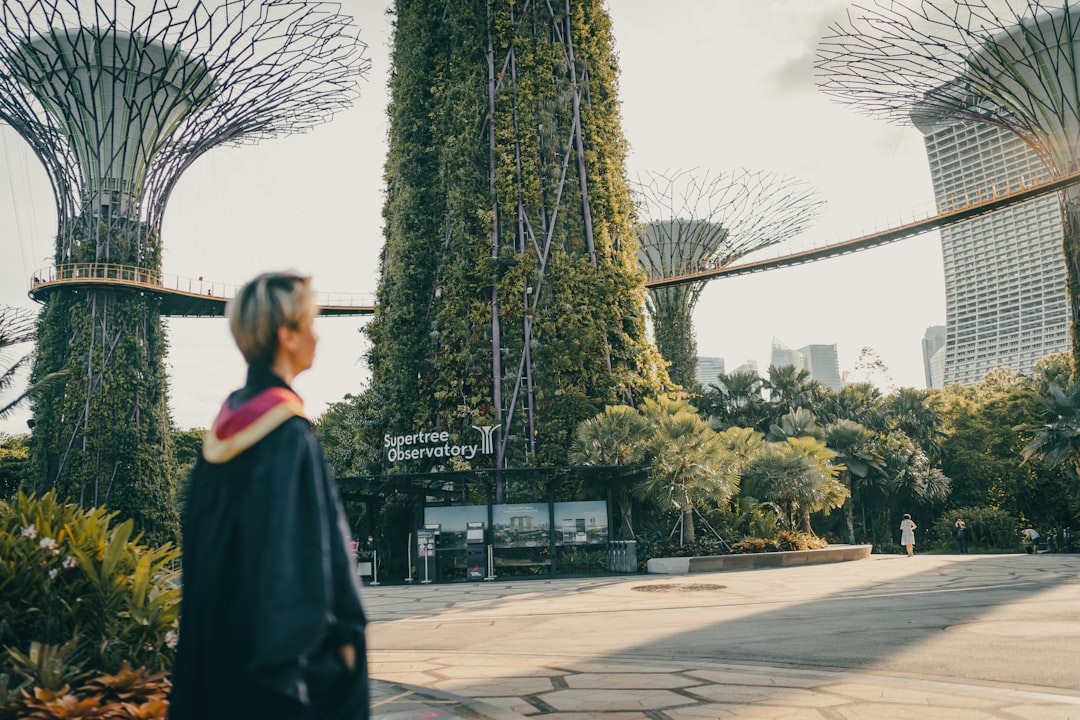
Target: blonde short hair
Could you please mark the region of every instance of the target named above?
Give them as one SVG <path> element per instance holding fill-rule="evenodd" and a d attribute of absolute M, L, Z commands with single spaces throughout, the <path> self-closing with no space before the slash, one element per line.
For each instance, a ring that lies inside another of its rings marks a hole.
<path fill-rule="evenodd" d="M 261 274 L 243 286 L 227 305 L 226 312 L 232 333 L 239 349 L 249 365 L 269 367 L 273 362 L 278 349 L 277 331 L 281 326 L 297 330 L 305 319 L 312 317 L 317 313 L 313 292 L 310 287 L 310 278 L 291 272 L 278 273 L 273 272 Z"/>

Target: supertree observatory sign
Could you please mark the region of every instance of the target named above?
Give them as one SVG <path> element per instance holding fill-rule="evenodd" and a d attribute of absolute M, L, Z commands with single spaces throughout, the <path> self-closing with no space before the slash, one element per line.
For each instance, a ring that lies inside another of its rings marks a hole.
<path fill-rule="evenodd" d="M 423 432 L 406 435 L 384 435 L 384 447 L 388 463 L 411 460 L 424 460 L 428 459 L 443 460 L 458 458 L 470 461 L 478 455 L 489 455 L 494 453 L 493 433 L 497 426 L 471 426 L 480 433 L 479 443 L 469 443 L 451 444 L 449 431 Z"/>

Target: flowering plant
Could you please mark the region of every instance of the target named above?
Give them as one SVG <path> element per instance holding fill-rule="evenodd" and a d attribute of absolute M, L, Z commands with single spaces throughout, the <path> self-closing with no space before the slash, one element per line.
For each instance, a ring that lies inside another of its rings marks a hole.
<path fill-rule="evenodd" d="M 92 673 L 118 673 L 126 662 L 155 672 L 171 667 L 179 614 L 178 550 L 170 545 L 154 548 L 140 544 L 141 537 L 132 538 L 133 522 L 113 523 L 117 514 L 98 508 L 88 510 L 59 502 L 53 492 L 37 497 L 21 494 L 0 507 L 0 706 L 19 687 L 31 686 L 55 691 Z"/>

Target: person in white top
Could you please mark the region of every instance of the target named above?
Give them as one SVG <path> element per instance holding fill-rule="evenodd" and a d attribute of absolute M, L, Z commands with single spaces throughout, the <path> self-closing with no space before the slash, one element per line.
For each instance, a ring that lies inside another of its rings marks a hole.
<path fill-rule="evenodd" d="M 905 546 L 907 553 L 909 557 L 913 556 L 913 547 L 915 543 L 914 532 L 917 528 L 916 524 L 912 521 L 910 514 L 904 514 L 902 522 L 900 524 L 900 530 L 902 531 L 901 540 L 901 545 Z"/>

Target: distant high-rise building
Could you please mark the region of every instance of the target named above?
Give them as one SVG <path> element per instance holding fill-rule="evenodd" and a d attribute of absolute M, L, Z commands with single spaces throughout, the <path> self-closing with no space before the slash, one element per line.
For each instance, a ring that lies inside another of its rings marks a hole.
<path fill-rule="evenodd" d="M 750 371 L 760 375 L 757 362 L 758 361 L 749 359 L 747 361 L 733 370 L 732 374 Z"/>
<path fill-rule="evenodd" d="M 716 384 L 719 375 L 725 372 L 725 367 L 724 358 L 720 357 L 709 357 L 699 356 L 697 360 L 697 366 L 696 375 L 698 383 L 705 389 L 711 384 Z"/>
<path fill-rule="evenodd" d="M 836 344 L 827 345 L 815 344 L 800 348 L 797 352 L 801 357 L 804 367 L 809 370 L 811 379 L 819 381 L 824 385 L 834 390 L 839 390 L 841 383 Z"/>
<path fill-rule="evenodd" d="M 939 388 L 944 387 L 944 368 L 946 349 L 946 326 L 936 325 L 927 328 L 922 341 L 922 348 L 924 364 L 925 382 L 927 388 Z"/>
<path fill-rule="evenodd" d="M 774 337 L 772 343 L 770 357 L 770 366 L 778 368 L 788 366 L 794 366 L 801 369 L 805 367 L 805 363 L 799 352 L 791 349 L 779 339 Z"/>
<path fill-rule="evenodd" d="M 1050 195 L 941 229 L 946 298 L 946 332 L 942 385 L 978 383 L 990 369 L 1007 366 L 1021 373 L 1030 372 L 1036 360 L 1046 355 L 1068 349 L 1068 310 L 1062 242 L 1063 233 L 1058 196 Z M 920 116 L 917 123 L 924 135 L 936 200 L 941 209 L 951 208 L 954 199 L 1005 189 L 1007 180 L 1015 190 L 1021 177 L 1031 181 L 1047 175 L 1039 159 L 1018 137 L 993 125 Z"/>

